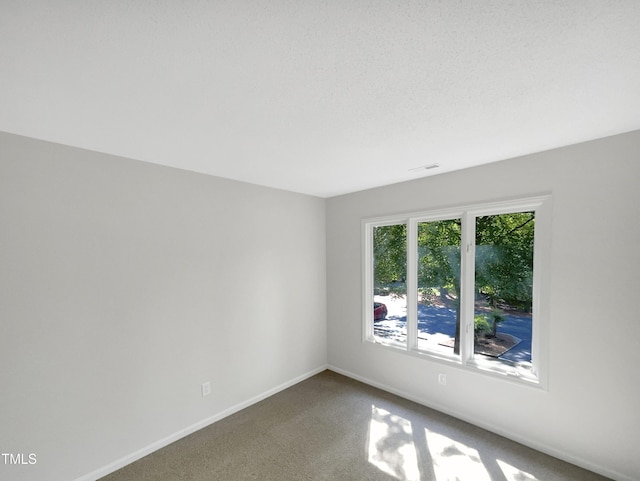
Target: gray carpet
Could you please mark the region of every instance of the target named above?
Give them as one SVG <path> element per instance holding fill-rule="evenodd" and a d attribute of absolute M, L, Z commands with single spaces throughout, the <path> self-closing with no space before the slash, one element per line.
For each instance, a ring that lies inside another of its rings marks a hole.
<path fill-rule="evenodd" d="M 448 416 L 329 371 L 326 371 L 176 442 L 106 477 L 102 481 L 165 481 L 306 480 L 347 480 L 494 481 L 594 481 L 607 479 Z"/>

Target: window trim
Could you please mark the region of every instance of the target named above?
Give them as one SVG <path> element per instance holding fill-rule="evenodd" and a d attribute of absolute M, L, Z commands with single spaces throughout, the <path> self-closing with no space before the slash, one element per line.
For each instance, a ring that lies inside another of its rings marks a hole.
<path fill-rule="evenodd" d="M 362 342 L 385 347 L 424 359 L 447 363 L 469 371 L 491 375 L 546 389 L 548 376 L 549 289 L 551 228 L 551 194 L 541 194 L 536 196 L 449 207 L 362 219 L 363 317 Z M 535 211 L 533 287 L 531 362 L 523 365 L 473 355 L 473 341 L 474 297 L 467 294 L 475 290 L 475 218 L 480 216 L 522 212 Z M 460 355 L 455 355 L 419 349 L 417 345 L 417 228 L 419 222 L 451 219 L 460 218 L 462 226 L 461 251 L 461 275 L 460 298 L 461 334 Z M 404 344 L 396 341 L 382 341 L 374 337 L 373 306 L 373 229 L 378 226 L 407 224 L 407 277 L 406 281 L 407 315 L 407 339 Z"/>

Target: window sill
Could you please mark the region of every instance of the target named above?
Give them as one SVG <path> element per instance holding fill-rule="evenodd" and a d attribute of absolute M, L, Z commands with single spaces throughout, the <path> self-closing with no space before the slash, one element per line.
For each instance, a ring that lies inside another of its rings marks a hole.
<path fill-rule="evenodd" d="M 507 364 L 507 363 L 487 358 L 483 359 L 484 356 L 479 356 L 464 363 L 459 355 L 449 355 L 442 353 L 437 353 L 416 349 L 408 350 L 405 344 L 386 342 L 381 342 L 375 339 L 365 339 L 365 344 L 373 345 L 375 349 L 382 349 L 397 353 L 463 370 L 470 373 L 483 375 L 520 385 L 528 386 L 537 389 L 547 391 L 546 386 L 541 382 L 540 378 L 535 376 L 532 372 L 530 365 Z"/>

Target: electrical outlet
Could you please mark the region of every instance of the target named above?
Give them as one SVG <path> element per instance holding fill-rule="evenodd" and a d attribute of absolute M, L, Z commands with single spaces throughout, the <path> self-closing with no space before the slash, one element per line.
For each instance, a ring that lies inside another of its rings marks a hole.
<path fill-rule="evenodd" d="M 201 387 L 202 397 L 208 396 L 211 392 L 211 385 L 209 381 L 205 381 L 207 382 L 202 383 Z"/>
<path fill-rule="evenodd" d="M 438 381 L 440 385 L 446 385 L 447 383 L 447 379 L 446 374 L 441 374 L 443 373 L 439 374 L 438 375 Z"/>

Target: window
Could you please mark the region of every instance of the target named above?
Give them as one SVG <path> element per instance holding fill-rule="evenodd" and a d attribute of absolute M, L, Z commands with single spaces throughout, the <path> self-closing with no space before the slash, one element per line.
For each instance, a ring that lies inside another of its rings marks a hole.
<path fill-rule="evenodd" d="M 543 385 L 546 368 L 546 343 L 542 340 L 547 331 L 546 279 L 550 223 L 550 196 L 532 198 L 363 220 L 364 246 L 364 341 L 405 350 L 409 353 L 460 365 L 465 368 L 505 375 Z"/>
<path fill-rule="evenodd" d="M 402 345 L 406 343 L 407 336 L 406 327 L 407 294 L 406 283 L 407 251 L 406 247 L 407 231 L 405 222 L 400 224 L 380 225 L 373 227 L 374 270 L 373 275 L 374 282 L 373 291 L 376 300 L 373 305 L 374 336 L 378 341 Z M 382 299 L 390 296 L 395 299 L 392 314 L 387 310 L 393 306 L 382 303 Z M 386 317 L 393 318 L 395 322 L 386 322 Z M 381 304 L 385 309 L 380 309 Z"/>

